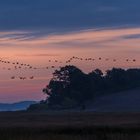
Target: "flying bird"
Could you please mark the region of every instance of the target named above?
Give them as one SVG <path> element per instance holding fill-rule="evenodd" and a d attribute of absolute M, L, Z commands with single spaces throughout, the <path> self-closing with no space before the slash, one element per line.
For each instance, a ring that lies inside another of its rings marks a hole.
<path fill-rule="evenodd" d="M 34 79 L 34 76 L 31 76 L 30 79 Z"/>
<path fill-rule="evenodd" d="M 15 76 L 12 76 L 11 79 L 15 79 Z"/>

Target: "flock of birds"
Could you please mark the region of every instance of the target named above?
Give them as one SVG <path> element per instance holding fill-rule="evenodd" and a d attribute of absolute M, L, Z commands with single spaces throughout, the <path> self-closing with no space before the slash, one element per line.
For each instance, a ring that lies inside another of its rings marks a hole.
<path fill-rule="evenodd" d="M 5 60 L 2 58 L 0 59 L 0 63 L 5 64 L 6 64 L 11 67 L 5 68 L 7 67 L 3 67 L 4 70 L 8 70 L 10 71 L 14 69 L 15 70 L 31 70 L 46 69 L 52 69 L 59 68 L 55 65 L 54 65 L 43 67 L 35 67 L 30 64 L 22 63 L 18 62 L 20 61 L 13 62 Z M 64 62 L 66 65 L 70 64 L 74 61 L 76 60 L 79 61 L 98 61 L 96 60 L 101 61 L 111 61 L 115 62 L 119 60 L 115 59 L 113 59 L 105 58 L 105 59 L 101 57 L 94 59 L 96 58 L 82 58 L 75 56 L 74 56 L 70 58 Z M 32 80 L 36 77 L 32 76 L 28 77 L 19 76 L 18 78 L 21 80 L 26 80 L 28 79 Z M 48 60 L 49 63 L 57 63 L 57 65 L 63 64 L 63 62 L 58 60 Z M 136 59 L 125 59 L 126 62 L 133 62 L 133 63 L 137 61 Z M 17 78 L 16 76 L 12 76 L 11 79 L 13 80 Z M 61 68 L 61 66 L 58 67 Z"/>
<path fill-rule="evenodd" d="M 72 57 L 67 61 L 65 62 L 68 63 L 69 63 L 75 59 L 77 60 L 86 61 L 93 61 L 97 60 L 98 59 L 91 58 L 83 58 L 72 56 L 74 57 Z M 133 60 L 129 59 L 126 59 L 126 63 L 127 62 L 131 61 L 136 62 L 136 59 L 131 59 Z M 102 58 L 100 57 L 99 56 L 98 60 L 100 60 L 100 61 L 105 59 Z M 106 57 L 105 61 L 109 61 L 111 59 L 107 58 Z M 113 62 L 116 62 L 117 60 L 118 59 L 113 59 Z"/>

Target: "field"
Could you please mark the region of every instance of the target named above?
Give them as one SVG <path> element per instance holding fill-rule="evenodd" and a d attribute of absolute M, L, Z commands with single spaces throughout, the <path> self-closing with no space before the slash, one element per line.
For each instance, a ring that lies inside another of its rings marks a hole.
<path fill-rule="evenodd" d="M 139 140 L 140 138 L 140 113 L 102 113 L 82 112 L 55 112 L 41 113 L 35 112 L 33 113 L 29 112 L 1 112 L 0 115 L 0 140 Z"/>

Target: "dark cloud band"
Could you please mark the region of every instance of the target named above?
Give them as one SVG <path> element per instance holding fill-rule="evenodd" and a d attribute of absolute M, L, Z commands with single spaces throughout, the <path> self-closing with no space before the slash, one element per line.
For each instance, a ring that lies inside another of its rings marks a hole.
<path fill-rule="evenodd" d="M 140 1 L 138 0 L 119 0 L 115 1 L 109 0 L 69 0 L 38 0 L 3 0 L 1 1 L 0 2 L 0 30 L 46 30 L 48 33 L 53 32 L 62 32 L 68 30 L 80 30 L 81 28 L 88 29 L 86 28 L 103 27 L 107 27 L 124 25 L 129 24 L 139 25 L 140 23 L 140 10 L 139 5 L 140 7 Z"/>

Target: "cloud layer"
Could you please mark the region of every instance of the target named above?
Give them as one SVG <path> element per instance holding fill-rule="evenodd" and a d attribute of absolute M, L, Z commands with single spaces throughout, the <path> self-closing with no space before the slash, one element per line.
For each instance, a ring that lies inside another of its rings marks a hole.
<path fill-rule="evenodd" d="M 60 32 L 67 31 L 76 30 L 99 27 L 110 27 L 114 26 L 135 25 L 140 25 L 140 0 L 119 0 L 115 1 L 109 0 L 11 0 L 0 0 L 0 30 L 32 30 L 36 31 L 40 30 L 45 32 L 45 34 L 50 33 Z"/>

